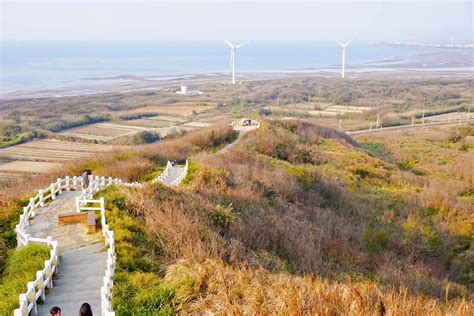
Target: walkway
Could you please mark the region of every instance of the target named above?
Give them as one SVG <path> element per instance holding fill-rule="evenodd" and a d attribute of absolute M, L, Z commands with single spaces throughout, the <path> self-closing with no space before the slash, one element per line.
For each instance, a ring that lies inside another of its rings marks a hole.
<path fill-rule="evenodd" d="M 104 272 L 106 268 L 106 260 L 107 256 L 100 232 L 93 234 L 87 234 L 85 224 L 78 224 L 58 225 L 58 215 L 76 211 L 75 204 L 75 198 L 80 195 L 81 191 L 64 192 L 48 205 L 38 211 L 38 213 L 27 228 L 27 233 L 40 238 L 51 236 L 58 241 L 60 255 L 59 278 L 54 281 L 54 288 L 50 290 L 46 296 L 46 302 L 38 306 L 38 315 L 49 315 L 49 311 L 52 306 L 60 306 L 63 315 L 77 315 L 81 303 L 88 302 L 92 306 L 94 315 L 101 315 L 101 308 L 100 289 L 102 285 Z"/>
<path fill-rule="evenodd" d="M 185 167 L 186 166 L 181 166 L 175 165 L 177 166 L 172 166 L 168 168 L 167 176 L 163 179 L 162 183 L 168 186 L 176 185 L 178 181 L 181 177 L 181 180 L 187 171 Z"/>
<path fill-rule="evenodd" d="M 474 122 L 474 119 L 464 119 L 455 121 L 455 120 L 448 122 L 431 122 L 423 124 L 419 123 L 412 125 L 406 125 L 394 126 L 379 128 L 368 129 L 364 130 L 346 131 L 345 133 L 349 135 L 358 135 L 378 133 L 402 129 L 413 129 L 429 127 L 429 126 L 458 125 L 467 123 L 469 124 Z"/>

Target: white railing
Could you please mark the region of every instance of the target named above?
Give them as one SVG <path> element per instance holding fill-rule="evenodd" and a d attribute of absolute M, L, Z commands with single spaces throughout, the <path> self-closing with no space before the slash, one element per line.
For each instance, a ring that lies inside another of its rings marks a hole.
<path fill-rule="evenodd" d="M 45 239 L 39 238 L 30 238 L 28 242 L 45 243 L 50 249 L 50 258 L 44 262 L 44 268 L 36 272 L 36 280 L 27 283 L 27 291 L 19 295 L 19 308 L 14 311 L 14 316 L 20 316 L 29 315 L 30 311 L 37 315 L 37 302 L 40 297 L 44 303 L 45 299 L 45 292 L 46 288 L 53 288 L 53 276 L 57 269 L 58 265 L 58 245 L 57 241 L 52 240 L 52 236 Z"/>
<path fill-rule="evenodd" d="M 184 179 L 187 174 L 188 169 L 189 165 L 188 160 L 186 160 L 185 166 L 182 172 L 169 186 L 175 186 L 180 184 L 183 179 Z"/>
<path fill-rule="evenodd" d="M 158 177 L 153 180 L 152 179 L 152 183 L 160 182 L 165 184 L 165 180 L 168 176 L 170 171 L 174 167 L 170 161 L 168 161 L 166 167 L 162 173 Z M 189 163 L 187 159 L 185 165 L 183 172 L 174 180 L 167 186 L 175 186 L 180 184 L 187 174 Z"/>
<path fill-rule="evenodd" d="M 96 176 L 94 180 L 90 183 L 88 188 L 84 190 L 80 196 L 76 198 L 76 212 L 95 210 L 99 210 L 101 213 L 101 224 L 106 246 L 108 246 L 107 253 L 107 261 L 106 268 L 101 289 L 101 308 L 103 316 L 111 316 L 115 315 L 112 305 L 112 296 L 113 278 L 115 270 L 115 265 L 116 257 L 114 243 L 114 231 L 109 230 L 106 218 L 104 198 L 96 199 L 92 199 L 94 193 L 109 185 L 118 185 L 130 187 L 140 187 L 144 185 L 137 182 L 130 183 L 124 182 L 120 179 L 116 178 L 108 178 Z"/>
<path fill-rule="evenodd" d="M 53 275 L 56 271 L 59 264 L 58 242 L 54 240 L 49 236 L 45 239 L 32 237 L 25 229 L 29 224 L 30 219 L 35 217 L 37 209 L 42 208 L 48 200 L 53 200 L 64 191 L 79 190 L 83 188 L 83 181 L 82 177 L 70 177 L 68 176 L 63 179 L 59 177 L 56 182 L 51 183 L 47 188 L 39 190 L 37 195 L 30 199 L 29 203 L 23 210 L 19 222 L 15 229 L 18 247 L 22 247 L 26 246 L 30 243 L 45 243 L 50 249 L 50 258 L 45 261 L 45 266 L 43 270 L 37 271 L 35 280 L 28 283 L 26 292 L 19 295 L 19 308 L 14 311 L 14 316 L 28 316 L 30 312 L 37 313 L 37 302 L 40 297 L 45 302 L 45 289 L 53 287 Z M 107 316 L 111 316 L 115 315 L 112 306 L 112 295 L 113 279 L 115 268 L 116 257 L 114 243 L 114 232 L 109 229 L 106 219 L 104 198 L 92 199 L 94 193 L 109 185 L 119 185 L 129 187 L 143 187 L 142 183 L 135 182 L 131 183 L 124 182 L 120 179 L 116 178 L 108 178 L 96 176 L 86 189 L 83 189 L 79 197 L 76 197 L 76 211 L 101 211 L 101 224 L 107 250 L 107 263 L 101 291 L 101 305 L 102 315 Z M 189 164 L 187 160 L 183 172 L 169 185 L 172 186 L 179 184 L 187 174 Z M 161 176 L 151 182 L 162 181 L 168 176 L 169 170 L 174 166 L 168 161 L 167 165 Z"/>
<path fill-rule="evenodd" d="M 160 182 L 164 183 L 163 182 L 168 175 L 170 169 L 173 167 L 170 161 L 168 161 L 166 166 L 163 172 L 156 178 L 152 180 L 152 183 Z"/>
<path fill-rule="evenodd" d="M 86 206 L 90 204 L 98 203 L 98 200 L 91 200 L 94 193 L 109 185 L 118 185 L 130 187 L 140 187 L 144 185 L 137 182 L 128 183 L 121 180 L 122 179 L 107 177 L 109 178 L 96 176 L 87 189 L 83 190 L 82 194 L 78 197 L 76 197 L 76 208 L 77 212 L 84 211 L 92 210 L 96 210 L 101 211 L 100 206 Z"/>
<path fill-rule="evenodd" d="M 27 283 L 27 292 L 19 294 L 19 308 L 14 311 L 14 316 L 27 316 L 32 310 L 35 314 L 37 311 L 37 302 L 40 297 L 45 302 L 45 288 L 53 288 L 53 283 L 52 278 L 58 267 L 58 242 L 54 240 L 49 236 L 46 238 L 35 238 L 26 232 L 26 228 L 29 224 L 30 218 L 34 218 L 38 209 L 42 208 L 48 200 L 55 200 L 57 195 L 61 194 L 64 191 L 76 190 L 82 187 L 83 183 L 81 177 L 76 177 L 70 178 L 68 175 L 65 179 L 59 178 L 54 182 L 50 184 L 47 188 L 39 190 L 37 195 L 30 199 L 28 205 L 23 208 L 23 212 L 20 216 L 19 223 L 16 225 L 15 230 L 17 237 L 17 246 L 20 248 L 28 245 L 31 243 L 37 243 L 46 244 L 50 249 L 50 258 L 44 262 L 44 268 L 36 273 L 36 280 Z"/>
<path fill-rule="evenodd" d="M 115 315 L 113 311 L 112 304 L 112 296 L 113 278 L 115 270 L 115 266 L 116 256 L 114 246 L 114 232 L 109 229 L 106 220 L 105 208 L 104 203 L 104 199 L 100 197 L 99 204 L 100 202 L 101 221 L 102 229 L 105 241 L 105 243 L 108 247 L 107 254 L 107 262 L 106 267 L 105 274 L 103 278 L 103 285 L 101 288 L 101 306 L 103 316 L 110 315 Z"/>

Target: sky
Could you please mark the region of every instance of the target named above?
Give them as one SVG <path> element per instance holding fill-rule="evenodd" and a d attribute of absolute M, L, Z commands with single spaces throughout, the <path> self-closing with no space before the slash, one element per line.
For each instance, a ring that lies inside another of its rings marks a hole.
<path fill-rule="evenodd" d="M 268 0 L 240 1 L 205 1 L 187 0 L 163 1 L 157 0 L 119 1 L 115 0 L 89 1 L 65 0 L 59 1 L 29 0 L 0 0 L 0 37 L 2 41 L 62 41 L 85 42 L 133 42 L 148 41 L 171 42 L 211 42 L 226 39 L 233 41 L 313 42 L 357 40 L 362 41 L 413 41 L 436 42 L 449 41 L 453 38 L 469 42 L 473 42 L 473 1 L 454 1 L 426 0 L 410 1 L 404 0 L 392 1 L 372 0 L 366 1 L 272 1 Z"/>

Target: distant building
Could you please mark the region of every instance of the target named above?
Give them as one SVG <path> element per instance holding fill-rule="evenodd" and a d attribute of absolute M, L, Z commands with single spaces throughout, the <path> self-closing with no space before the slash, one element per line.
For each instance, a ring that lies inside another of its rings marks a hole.
<path fill-rule="evenodd" d="M 204 93 L 202 92 L 197 90 L 193 91 L 194 90 L 189 90 L 187 86 L 181 85 L 180 90 L 176 91 L 176 94 L 178 94 L 192 96 L 202 95 Z"/>

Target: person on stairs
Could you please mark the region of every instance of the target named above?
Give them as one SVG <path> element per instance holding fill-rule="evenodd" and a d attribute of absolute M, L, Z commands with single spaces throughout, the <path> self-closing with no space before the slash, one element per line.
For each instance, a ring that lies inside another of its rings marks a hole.
<path fill-rule="evenodd" d="M 90 177 L 92 173 L 91 170 L 87 169 L 86 169 L 82 175 L 83 183 L 83 187 L 84 189 L 88 188 L 88 187 L 90 183 Z"/>
<path fill-rule="evenodd" d="M 53 306 L 50 310 L 50 316 L 61 316 L 61 309 L 57 306 Z"/>
<path fill-rule="evenodd" d="M 79 316 L 93 316 L 92 310 L 90 304 L 86 303 L 83 303 L 80 308 L 79 311 Z"/>

